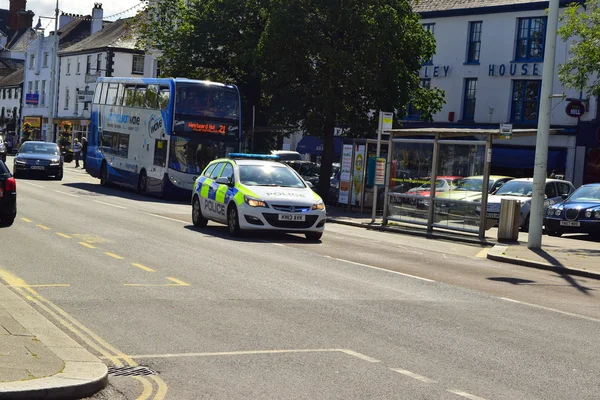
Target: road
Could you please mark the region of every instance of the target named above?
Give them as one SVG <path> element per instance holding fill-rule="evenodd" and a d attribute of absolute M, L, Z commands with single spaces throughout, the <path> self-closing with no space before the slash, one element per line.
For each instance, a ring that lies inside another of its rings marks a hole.
<path fill-rule="evenodd" d="M 18 219 L 12 227 L 0 230 L 4 258 L 0 262 L 0 277 L 9 284 L 21 278 L 30 286 L 22 290 L 49 319 L 112 366 L 145 366 L 156 374 L 131 378 L 111 377 L 111 386 L 94 398 L 241 399 L 393 399 L 597 399 L 600 344 L 596 338 L 600 322 L 597 281 L 491 262 L 482 258 L 485 248 L 329 224 L 321 243 L 311 243 L 296 235 L 248 235 L 240 239 L 228 238 L 226 227 L 213 224 L 201 231 L 191 227 L 190 206 L 142 197 L 128 191 L 101 187 L 98 181 L 69 165 L 63 181 L 18 180 Z"/>

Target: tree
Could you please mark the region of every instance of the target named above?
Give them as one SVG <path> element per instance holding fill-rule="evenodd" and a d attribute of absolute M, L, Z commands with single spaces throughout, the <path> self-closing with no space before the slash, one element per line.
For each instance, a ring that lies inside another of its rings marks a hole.
<path fill-rule="evenodd" d="M 569 49 L 570 59 L 564 64 L 560 65 L 558 75 L 561 82 L 564 86 L 586 92 L 586 96 L 600 96 L 600 82 L 598 72 L 600 72 L 600 13 L 599 0 L 586 0 L 583 11 L 580 2 L 575 2 L 569 5 L 561 17 L 563 25 L 558 29 L 558 33 L 565 42 L 574 38 L 574 42 Z"/>
<path fill-rule="evenodd" d="M 237 84 L 242 92 L 246 125 L 251 121 L 252 105 L 257 107 L 257 125 L 296 126 L 324 139 L 324 144 L 319 192 L 323 194 L 328 192 L 333 158 L 334 127 L 344 126 L 348 135 L 367 137 L 374 135 L 378 117 L 372 110 L 402 110 L 409 101 L 423 112 L 423 118 L 430 119 L 432 114 L 440 110 L 443 103 L 443 91 L 420 87 L 418 76 L 422 60 L 430 58 L 436 50 L 433 36 L 422 28 L 418 15 L 412 11 L 410 0 L 248 0 L 171 0 L 154 2 L 147 10 L 147 19 L 141 23 L 142 43 L 146 48 L 160 51 L 163 69 L 167 75 L 207 79 Z M 262 149 L 269 143 L 264 138 Z"/>
<path fill-rule="evenodd" d="M 291 2 L 284 0 L 274 0 L 266 29 L 260 44 L 262 67 L 266 74 L 265 91 L 269 94 L 270 106 L 276 106 L 281 118 L 287 118 L 290 124 L 298 122 L 308 131 L 324 139 L 319 190 L 321 194 L 327 193 L 334 152 L 334 129 L 338 124 L 347 127 L 351 136 L 370 136 L 375 132 L 378 116 L 370 110 L 400 110 L 411 100 L 429 119 L 433 112 L 439 111 L 443 102 L 443 93 L 436 89 L 430 90 L 420 87 L 418 76 L 423 60 L 431 57 L 435 51 L 434 38 L 422 28 L 418 14 L 412 11 L 411 2 L 406 0 L 298 0 Z"/>

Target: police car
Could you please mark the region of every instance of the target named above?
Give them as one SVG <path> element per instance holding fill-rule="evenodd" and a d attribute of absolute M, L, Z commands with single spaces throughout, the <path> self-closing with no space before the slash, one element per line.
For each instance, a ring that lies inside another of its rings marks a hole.
<path fill-rule="evenodd" d="M 277 162 L 279 156 L 233 153 L 227 158 L 217 159 L 211 162 L 196 180 L 192 194 L 192 217 L 194 225 L 198 227 L 206 227 L 208 220 L 227 224 L 231 235 L 238 236 L 243 230 L 270 230 L 294 233 L 304 233 L 308 240 L 320 240 L 324 230 L 326 215 L 324 202 L 294 170 L 283 163 Z"/>

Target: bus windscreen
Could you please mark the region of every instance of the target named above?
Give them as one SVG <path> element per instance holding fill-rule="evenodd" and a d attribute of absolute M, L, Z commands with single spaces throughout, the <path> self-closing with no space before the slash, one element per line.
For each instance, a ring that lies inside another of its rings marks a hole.
<path fill-rule="evenodd" d="M 238 105 L 239 101 L 238 95 L 235 91 L 225 87 L 201 84 L 189 84 L 185 83 L 176 85 L 176 98 L 175 113 L 179 114 L 235 120 L 239 118 L 239 109 Z"/>

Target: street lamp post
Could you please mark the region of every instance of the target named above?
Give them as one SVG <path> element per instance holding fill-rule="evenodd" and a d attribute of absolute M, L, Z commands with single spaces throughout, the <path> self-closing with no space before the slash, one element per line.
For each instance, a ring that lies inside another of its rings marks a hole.
<path fill-rule="evenodd" d="M 59 0 L 56 0 L 55 17 L 55 22 L 53 42 L 53 47 L 51 65 L 50 90 L 49 95 L 49 103 L 48 126 L 47 134 L 55 141 L 58 142 L 58 135 L 54 139 L 54 120 L 53 122 L 55 103 L 55 95 L 57 82 L 56 75 L 56 67 L 58 56 L 58 37 L 59 15 Z"/>
<path fill-rule="evenodd" d="M 533 191 L 530 214 L 528 242 L 528 249 L 540 249 L 542 244 L 542 230 L 544 213 L 545 193 L 545 184 L 547 173 L 548 145 L 551 119 L 552 91 L 553 86 L 559 7 L 560 0 L 550 0 L 546 31 L 545 51 L 543 67 L 542 84 L 540 98 L 539 118 L 536 139 L 536 147 L 533 186 Z"/>

